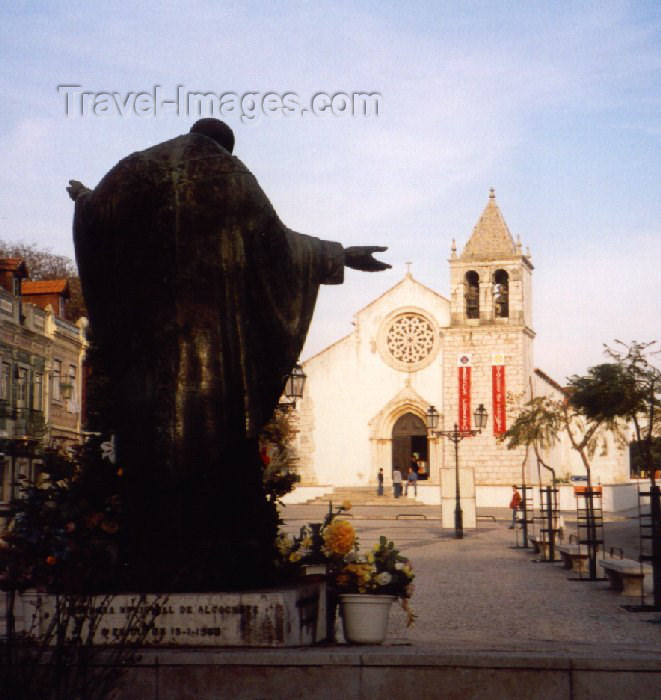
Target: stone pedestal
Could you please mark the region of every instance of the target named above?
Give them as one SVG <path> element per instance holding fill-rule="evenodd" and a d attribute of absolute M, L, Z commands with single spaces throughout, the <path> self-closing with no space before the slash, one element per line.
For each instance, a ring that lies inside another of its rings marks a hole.
<path fill-rule="evenodd" d="M 326 639 L 326 585 L 324 581 L 307 582 L 285 588 L 244 592 L 157 595 L 149 594 L 142 596 L 131 594 L 77 598 L 74 609 L 64 613 L 71 620 L 70 629 L 74 628 L 74 620 L 84 619 L 83 639 L 90 635 L 90 621 L 94 622 L 93 643 L 101 645 L 118 644 L 123 637 L 129 644 L 142 640 L 145 646 L 166 647 L 290 647 L 310 645 Z M 22 613 L 17 621 L 18 630 L 30 630 L 37 636 L 44 634 L 57 604 L 54 595 L 28 594 L 21 596 Z M 145 636 L 145 625 L 150 626 Z"/>
<path fill-rule="evenodd" d="M 456 491 L 456 470 L 454 465 L 450 467 L 445 467 L 440 470 L 441 478 L 441 495 L 442 529 L 455 529 Z M 463 529 L 472 529 L 477 528 L 474 472 L 473 468 L 460 466 L 460 500 L 463 513 Z"/>

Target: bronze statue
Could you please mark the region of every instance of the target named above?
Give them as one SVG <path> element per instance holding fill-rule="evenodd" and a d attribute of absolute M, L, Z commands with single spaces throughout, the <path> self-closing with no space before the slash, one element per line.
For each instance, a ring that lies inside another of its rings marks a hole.
<path fill-rule="evenodd" d="M 122 555 L 136 587 L 151 588 L 159 582 L 183 589 L 243 585 L 265 570 L 277 524 L 276 508 L 263 497 L 256 436 L 271 416 L 283 389 L 285 378 L 298 358 L 309 327 L 319 285 L 342 283 L 344 266 L 371 272 L 391 267 L 371 257 L 384 247 L 348 248 L 292 231 L 283 225 L 254 176 L 232 153 L 234 140 L 230 127 L 215 119 L 202 119 L 187 134 L 126 157 L 108 172 L 93 191 L 72 180 L 68 191 L 75 201 L 74 242 L 92 333 L 110 378 L 118 461 L 125 473 L 125 539 Z"/>

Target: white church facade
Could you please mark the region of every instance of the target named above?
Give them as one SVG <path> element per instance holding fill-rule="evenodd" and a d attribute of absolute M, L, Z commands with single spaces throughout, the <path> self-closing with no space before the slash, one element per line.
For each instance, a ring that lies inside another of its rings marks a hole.
<path fill-rule="evenodd" d="M 428 434 L 424 417 L 431 405 L 440 413 L 439 430 L 474 428 L 472 414 L 481 403 L 489 414 L 485 430 L 460 442 L 460 464 L 471 473 L 465 493 L 476 487 L 478 505 L 502 505 L 513 483 L 536 483 L 537 467 L 522 448 L 511 450 L 498 438 L 509 426 L 507 395 L 558 394 L 560 386 L 533 365 L 534 332 L 532 294 L 533 267 L 529 254 L 523 254 L 521 243 L 513 240 L 491 190 L 487 204 L 460 255 L 453 240 L 450 261 L 450 292 L 449 299 L 417 281 L 409 271 L 401 281 L 355 314 L 352 332 L 302 364 L 307 377 L 305 396 L 297 403 L 300 490 L 318 491 L 328 487 L 376 487 L 378 469 L 383 468 L 387 487 L 395 467 L 405 474 L 414 453 L 419 463 L 419 497 L 429 503 L 439 502 L 444 470 L 455 470 L 455 447 L 448 439 Z M 629 481 L 628 456 L 614 445 L 595 459 L 593 470 L 604 483 Z M 551 456 L 559 476 L 584 473 L 577 455 L 561 442 Z"/>

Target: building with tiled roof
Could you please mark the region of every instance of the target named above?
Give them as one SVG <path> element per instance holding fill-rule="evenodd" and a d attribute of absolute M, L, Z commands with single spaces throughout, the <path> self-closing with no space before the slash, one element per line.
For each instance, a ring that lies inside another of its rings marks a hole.
<path fill-rule="evenodd" d="M 45 310 L 50 306 L 60 318 L 66 319 L 66 300 L 70 298 L 69 282 L 65 279 L 58 280 L 23 280 L 21 287 L 21 294 L 23 299 Z"/>
<path fill-rule="evenodd" d="M 83 397 L 83 364 L 87 346 L 84 318 L 74 325 L 64 319 L 64 302 L 69 293 L 67 280 L 27 281 L 27 265 L 19 258 L 0 258 L 0 515 L 11 497 L 16 494 L 16 480 L 19 475 L 34 476 L 44 445 L 58 444 L 65 448 L 80 443 Z"/>

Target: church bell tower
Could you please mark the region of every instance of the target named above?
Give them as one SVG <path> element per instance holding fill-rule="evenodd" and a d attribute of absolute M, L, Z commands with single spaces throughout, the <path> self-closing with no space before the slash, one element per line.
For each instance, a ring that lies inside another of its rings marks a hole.
<path fill-rule="evenodd" d="M 460 429 L 474 428 L 472 413 L 482 403 L 489 413 L 487 426 L 480 435 L 463 440 L 460 449 L 463 466 L 475 468 L 475 482 L 482 484 L 509 484 L 520 483 L 525 450 L 510 450 L 497 439 L 509 426 L 507 395 L 523 395 L 528 399 L 533 365 L 532 294 L 532 265 L 529 252 L 523 255 L 520 240 L 514 241 L 496 202 L 494 190 L 491 188 L 487 204 L 460 256 L 453 240 L 450 260 L 451 310 L 450 326 L 444 332 L 444 429 L 451 429 L 456 421 Z M 449 443 L 444 446 L 444 465 L 452 466 L 454 458 L 453 445 Z"/>

